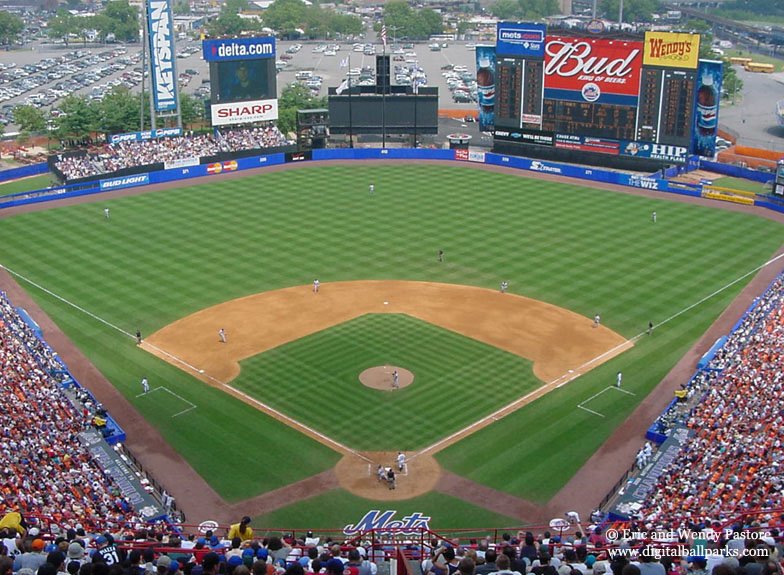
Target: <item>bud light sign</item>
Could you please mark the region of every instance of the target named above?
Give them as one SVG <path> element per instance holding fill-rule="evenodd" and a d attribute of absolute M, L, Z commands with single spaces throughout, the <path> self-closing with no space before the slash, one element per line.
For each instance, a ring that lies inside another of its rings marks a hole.
<path fill-rule="evenodd" d="M 152 83 L 155 108 L 158 112 L 177 109 L 178 100 L 177 91 L 178 87 L 174 67 L 174 50 L 173 25 L 171 7 L 168 0 L 150 0 L 148 4 L 147 19 L 149 45 L 152 68 Z"/>
<path fill-rule="evenodd" d="M 491 46 L 477 46 L 475 50 L 477 66 L 477 96 L 479 108 L 478 120 L 481 131 L 492 131 L 495 120 L 495 86 L 496 66 L 495 47 Z"/>
<path fill-rule="evenodd" d="M 705 60 L 700 60 L 697 76 L 695 114 L 692 133 L 692 149 L 694 154 L 706 157 L 711 157 L 715 155 L 716 139 L 718 127 L 719 101 L 721 90 L 723 67 L 722 62 Z"/>
<path fill-rule="evenodd" d="M 544 24 L 500 22 L 497 25 L 497 40 L 496 51 L 499 56 L 519 56 L 540 58 L 544 56 L 545 36 L 546 28 Z"/>

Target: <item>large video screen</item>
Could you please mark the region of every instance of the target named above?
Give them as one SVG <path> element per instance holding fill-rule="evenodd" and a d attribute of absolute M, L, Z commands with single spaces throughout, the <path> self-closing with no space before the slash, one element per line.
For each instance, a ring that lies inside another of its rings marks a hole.
<path fill-rule="evenodd" d="M 212 104 L 252 100 L 262 100 L 276 97 L 276 89 L 274 61 L 266 59 L 258 60 L 243 60 L 216 62 L 211 63 L 210 68 Z"/>
<path fill-rule="evenodd" d="M 504 141 L 542 145 L 572 150 L 685 163 L 691 144 L 696 92 L 698 34 L 646 33 L 644 41 L 606 37 L 546 35 L 542 52 L 525 52 L 519 55 L 499 39 L 495 80 L 495 138 Z M 499 24 L 499 29 L 512 39 L 522 33 Z"/>

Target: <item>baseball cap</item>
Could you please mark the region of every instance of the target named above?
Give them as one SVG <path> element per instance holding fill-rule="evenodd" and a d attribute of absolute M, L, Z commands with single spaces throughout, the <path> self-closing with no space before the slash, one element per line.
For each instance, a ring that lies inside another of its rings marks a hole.
<path fill-rule="evenodd" d="M 102 535 L 101 535 L 97 537 L 96 537 L 94 541 L 96 545 L 102 545 L 107 543 L 108 541 L 106 537 Z"/>
<path fill-rule="evenodd" d="M 44 542 L 41 538 L 38 538 L 34 539 L 31 545 L 33 551 L 37 551 L 39 552 L 43 550 L 44 548 Z"/>
<path fill-rule="evenodd" d="M 243 564 L 243 562 L 242 558 L 236 555 L 232 555 L 227 561 L 228 565 L 233 566 L 235 567 Z"/>

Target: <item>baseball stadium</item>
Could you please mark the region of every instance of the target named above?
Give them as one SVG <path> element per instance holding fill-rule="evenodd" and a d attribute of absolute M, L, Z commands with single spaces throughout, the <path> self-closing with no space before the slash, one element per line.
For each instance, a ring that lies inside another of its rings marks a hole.
<path fill-rule="evenodd" d="M 12 565 L 0 557 L 2 571 L 69 572 L 256 574 L 402 575 L 537 572 L 549 565 L 561 575 L 635 574 L 654 541 L 666 572 L 701 575 L 708 566 L 757 575 L 781 570 L 781 351 L 784 334 L 784 205 L 778 197 L 721 186 L 717 173 L 766 183 L 771 174 L 718 163 L 706 123 L 717 116 L 699 96 L 690 110 L 691 143 L 582 138 L 544 149 L 545 130 L 516 129 L 497 116 L 495 148 L 301 147 L 269 124 L 194 136 L 177 129 L 154 136 L 108 134 L 99 149 L 52 155 L 49 162 L 0 173 L 2 181 L 52 171 L 61 184 L 0 196 L 0 332 L 3 341 L 2 534 Z M 695 60 L 685 78 L 719 90 Z M 499 29 L 498 77 L 512 60 Z M 241 103 L 250 115 L 275 114 L 276 105 Z M 214 119 L 234 116 L 225 100 L 213 96 Z M 645 60 L 641 51 L 639 70 L 664 70 L 668 64 Z M 487 89 L 480 94 L 479 122 L 487 112 Z M 618 144 L 612 160 L 602 161 L 611 142 Z M 595 40 L 591 49 L 616 51 Z M 591 98 L 608 87 L 593 85 Z"/>

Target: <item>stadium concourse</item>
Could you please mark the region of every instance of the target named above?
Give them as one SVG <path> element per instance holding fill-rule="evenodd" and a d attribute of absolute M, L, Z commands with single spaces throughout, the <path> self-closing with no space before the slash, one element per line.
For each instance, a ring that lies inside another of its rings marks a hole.
<path fill-rule="evenodd" d="M 120 142 L 91 148 L 85 156 L 63 156 L 53 164 L 64 176 L 67 181 L 105 174 L 110 174 L 119 170 L 152 164 L 174 162 L 187 159 L 213 156 L 220 153 L 281 147 L 291 144 L 275 125 L 244 129 L 228 130 L 221 132 L 216 130 L 214 134 L 193 134 L 149 140 Z"/>

